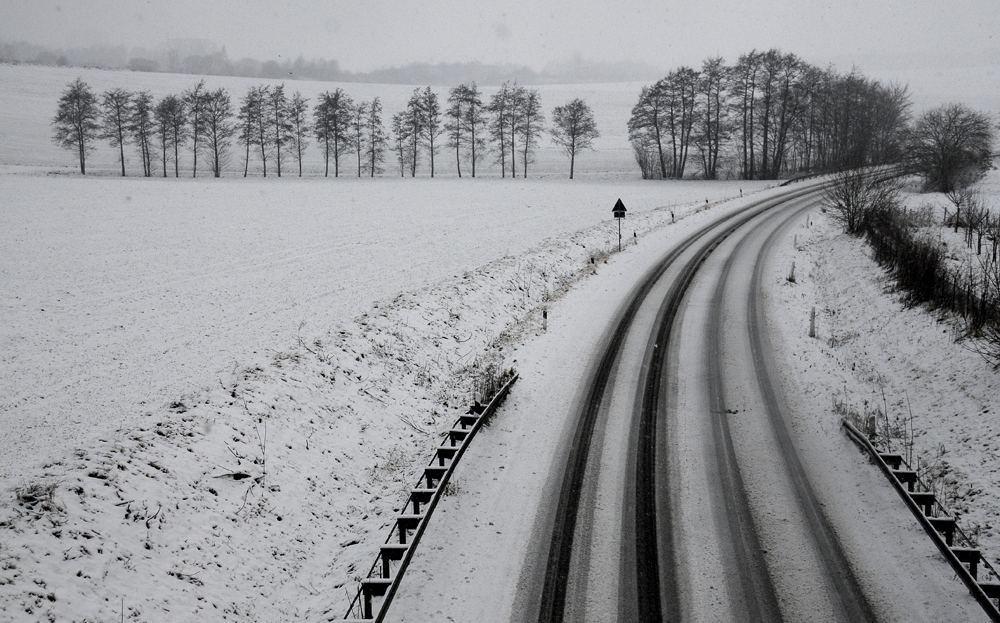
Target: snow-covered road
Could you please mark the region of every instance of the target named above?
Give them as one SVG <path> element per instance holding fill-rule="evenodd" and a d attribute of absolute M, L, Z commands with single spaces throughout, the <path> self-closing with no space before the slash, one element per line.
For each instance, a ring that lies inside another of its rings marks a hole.
<path fill-rule="evenodd" d="M 683 304 L 663 382 L 665 414 L 658 433 L 657 470 L 667 477 L 657 484 L 659 524 L 669 523 L 670 546 L 659 543 L 661 580 L 650 585 L 663 596 L 658 615 L 669 613 L 685 620 L 894 621 L 979 620 L 983 612 L 952 578 L 950 570 L 921 535 L 902 529 L 887 538 L 861 540 L 860 534 L 878 518 L 906 524 L 905 510 L 881 489 L 859 490 L 865 475 L 858 465 L 829 465 L 832 456 L 796 433 L 808 421 L 794 395 L 796 380 L 780 351 L 772 348 L 774 317 L 785 312 L 774 307 L 769 292 L 788 273 L 766 254 L 813 203 L 791 203 L 786 213 L 753 221 L 723 242 L 704 264 Z M 468 474 L 460 493 L 443 504 L 419 551 L 387 620 L 593 620 L 644 620 L 635 551 L 657 545 L 636 541 L 635 449 L 640 398 L 662 297 L 677 274 L 668 272 L 636 314 L 593 422 L 593 442 L 578 489 L 579 512 L 572 523 L 574 550 L 563 568 L 567 581 L 553 605 L 550 544 L 555 547 L 562 488 L 577 431 L 593 388 L 580 380 L 593 378 L 597 357 L 614 338 L 611 328 L 622 318 L 614 299 L 628 300 L 629 284 L 679 239 L 674 238 L 656 251 L 615 259 L 593 283 L 586 301 L 573 294 L 554 308 L 554 328 L 517 353 L 523 376 L 495 428 L 478 440 L 472 455 L 485 471 Z"/>

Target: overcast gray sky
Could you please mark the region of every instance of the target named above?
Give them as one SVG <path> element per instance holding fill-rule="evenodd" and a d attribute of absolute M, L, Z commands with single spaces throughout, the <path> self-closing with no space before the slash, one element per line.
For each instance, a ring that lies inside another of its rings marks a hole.
<path fill-rule="evenodd" d="M 945 64 L 1000 65 L 1000 0 L 753 0 L 622 0 L 605 2 L 561 0 L 435 0 L 431 2 L 375 0 L 0 0 L 0 38 L 70 48 L 98 43 L 152 47 L 177 38 L 203 38 L 226 47 L 229 58 L 253 57 L 262 60 L 299 56 L 338 59 L 345 70 L 361 71 L 416 62 L 472 61 L 524 64 L 540 70 L 547 62 L 568 60 L 576 56 L 589 60 L 635 60 L 666 69 L 684 64 L 699 65 L 704 58 L 718 54 L 730 61 L 748 50 L 775 47 L 790 51 L 815 64 L 835 63 L 839 68 L 927 65 L 943 55 Z"/>

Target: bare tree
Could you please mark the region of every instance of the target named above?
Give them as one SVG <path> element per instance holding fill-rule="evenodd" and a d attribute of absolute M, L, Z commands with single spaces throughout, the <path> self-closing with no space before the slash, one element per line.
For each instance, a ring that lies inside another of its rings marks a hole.
<path fill-rule="evenodd" d="M 117 88 L 104 92 L 102 99 L 102 138 L 108 139 L 112 146 L 118 148 L 122 176 L 126 176 L 124 153 L 124 147 L 128 134 L 128 124 L 131 113 L 132 94 L 128 90 L 121 88 Z"/>
<path fill-rule="evenodd" d="M 517 132 L 521 140 L 523 177 L 527 179 L 528 167 L 529 163 L 533 162 L 533 154 L 543 129 L 545 118 L 542 112 L 541 97 L 537 90 L 525 90 Z"/>
<path fill-rule="evenodd" d="M 525 87 L 515 84 L 510 88 L 509 99 L 509 139 L 511 171 L 511 177 L 516 179 L 516 141 L 519 129 L 522 125 L 527 97 L 527 91 Z"/>
<path fill-rule="evenodd" d="M 498 91 L 493 95 L 487 108 L 490 115 L 488 129 L 491 141 L 497 145 L 496 160 L 500 165 L 502 178 L 506 176 L 506 161 L 513 125 L 513 88 L 509 82 L 504 82 Z"/>
<path fill-rule="evenodd" d="M 333 156 L 335 177 L 339 177 L 339 156 L 350 149 L 350 129 L 351 119 L 356 117 L 356 108 L 351 98 L 342 89 L 338 88 L 332 92 L 328 91 L 320 95 L 314 111 L 314 129 L 317 140 L 321 142 L 324 148 L 325 176 L 328 176 L 330 156 Z"/>
<path fill-rule="evenodd" d="M 424 139 L 430 159 L 430 170 L 432 179 L 435 173 L 435 156 L 439 145 L 436 141 L 443 129 L 441 121 L 441 111 L 438 97 L 428 85 L 422 93 L 421 103 L 421 107 L 423 114 L 423 121 Z"/>
<path fill-rule="evenodd" d="M 991 157 L 994 134 L 993 124 L 987 114 L 974 110 L 963 104 L 948 104 L 927 111 L 918 118 L 912 129 L 907 142 L 908 163 L 912 171 L 923 178 L 925 189 L 948 192 L 957 187 L 969 185 L 981 178 L 992 165 Z"/>
<path fill-rule="evenodd" d="M 78 78 L 67 86 L 59 100 L 56 114 L 52 123 L 54 127 L 54 142 L 66 149 L 74 150 L 78 153 L 81 174 L 86 175 L 86 153 L 92 149 L 91 144 L 99 138 L 100 125 L 99 118 L 100 113 L 96 96 L 85 82 Z"/>
<path fill-rule="evenodd" d="M 204 113 L 205 87 L 202 79 L 194 88 L 183 93 L 183 99 L 188 118 L 188 123 L 190 127 L 190 136 L 192 140 L 192 153 L 193 157 L 192 176 L 197 177 L 197 158 L 205 126 Z"/>
<path fill-rule="evenodd" d="M 563 106 L 557 106 L 553 111 L 553 126 L 550 131 L 554 142 L 562 147 L 570 157 L 570 179 L 573 179 L 575 159 L 576 154 L 583 149 L 592 149 L 592 141 L 600 136 L 596 126 L 592 110 L 582 99 L 578 98 Z"/>
<path fill-rule="evenodd" d="M 366 114 L 368 107 L 368 102 L 363 101 L 352 107 L 349 125 L 348 137 L 350 142 L 357 157 L 357 177 L 362 177 L 363 161 L 365 154 L 365 148 Z"/>
<path fill-rule="evenodd" d="M 690 68 L 683 67 L 670 73 L 662 84 L 666 98 L 665 121 L 670 141 L 671 152 L 669 176 L 676 179 L 683 178 L 689 152 L 691 137 L 695 120 L 696 91 L 699 74 Z"/>
<path fill-rule="evenodd" d="M 482 128 L 486 123 L 482 100 L 476 84 L 472 82 L 451 88 L 448 101 L 450 105 L 446 113 L 447 120 L 445 126 L 448 147 L 455 149 L 456 166 L 458 177 L 462 177 L 462 151 L 463 147 L 468 149 L 472 177 L 475 177 L 475 166 L 485 153 L 486 142 L 482 136 Z"/>
<path fill-rule="evenodd" d="M 896 178 L 888 178 L 873 170 L 853 169 L 839 173 L 834 180 L 824 191 L 824 199 L 834 219 L 839 222 L 846 233 L 853 235 L 862 235 L 872 218 L 879 211 L 895 206 L 900 184 Z"/>
<path fill-rule="evenodd" d="M 629 121 L 629 137 L 644 177 L 684 177 L 692 140 L 700 153 L 703 177 L 718 177 L 720 167 L 730 158 L 741 179 L 775 179 L 791 171 L 828 171 L 894 162 L 901 158 L 905 126 L 909 116 L 909 101 L 905 87 L 882 85 L 853 71 L 846 75 L 810 66 L 794 55 L 774 49 L 742 55 L 733 67 L 725 67 L 721 58 L 706 59 L 700 72 L 682 66 L 642 91 Z"/>
<path fill-rule="evenodd" d="M 284 92 L 284 83 L 273 88 L 266 103 L 271 127 L 271 143 L 275 149 L 275 159 L 277 176 L 281 178 L 281 167 L 283 160 L 287 157 L 287 153 L 282 151 L 282 148 L 292 141 L 292 126 L 289 119 L 288 102 Z"/>
<path fill-rule="evenodd" d="M 655 148 L 656 159 L 659 166 L 659 175 L 661 179 L 668 177 L 663 146 L 664 137 L 666 133 L 665 123 L 666 101 L 666 84 L 663 79 L 651 86 L 642 88 L 637 104 L 633 107 L 628 125 L 630 140 L 636 150 L 637 159 L 644 159 L 651 148 Z M 644 176 L 648 174 L 643 168 Z"/>
<path fill-rule="evenodd" d="M 468 140 L 471 169 L 471 175 L 474 179 L 476 175 L 476 165 L 487 154 L 488 145 L 483 132 L 487 125 L 486 112 L 477 85 L 473 82 L 468 84 L 465 93 L 465 113 L 462 120 Z"/>
<path fill-rule="evenodd" d="M 755 162 L 754 146 L 755 128 L 755 111 L 757 78 L 761 65 L 761 54 L 755 50 L 741 56 L 731 71 L 730 89 L 739 111 L 740 121 L 740 135 L 742 148 L 741 169 L 741 179 L 752 179 L 756 177 L 754 168 Z"/>
<path fill-rule="evenodd" d="M 272 153 L 273 136 L 270 130 L 271 127 L 268 112 L 268 102 L 270 101 L 271 93 L 269 85 L 262 85 L 257 88 L 257 97 L 255 102 L 258 107 L 254 114 L 256 122 L 256 131 L 257 137 L 255 142 L 260 150 L 263 177 L 267 178 L 267 165 L 268 155 Z"/>
<path fill-rule="evenodd" d="M 259 128 L 261 124 L 260 116 L 262 112 L 261 96 L 259 87 L 251 86 L 241 100 L 238 115 L 239 132 L 238 141 L 245 147 L 245 155 L 244 178 L 248 175 L 251 148 L 257 145 L 260 140 Z"/>
<path fill-rule="evenodd" d="M 230 97 L 224 89 L 220 88 L 214 91 L 206 92 L 203 101 L 206 146 L 209 152 L 211 170 L 216 178 L 221 177 L 221 172 L 228 159 L 230 140 L 236 130 L 232 123 L 233 113 Z"/>
<path fill-rule="evenodd" d="M 465 141 L 463 118 L 465 114 L 466 102 L 468 86 L 463 84 L 450 89 L 448 101 L 449 106 L 446 112 L 445 132 L 447 137 L 446 146 L 455 150 L 457 177 L 462 178 L 461 165 L 461 149 Z"/>
<path fill-rule="evenodd" d="M 175 113 L 175 109 L 181 105 L 178 97 L 174 95 L 168 95 L 161 99 L 155 106 L 153 116 L 154 130 L 160 146 L 163 171 L 163 177 L 167 178 L 168 151 L 175 146 L 172 124 L 172 118 Z M 175 174 L 179 175 L 176 158 L 175 152 Z M 182 112 L 177 116 L 182 116 Z M 183 119 L 180 124 L 183 125 Z"/>
<path fill-rule="evenodd" d="M 419 158 L 419 147 L 425 132 L 425 115 L 423 107 L 424 103 L 424 99 L 420 89 L 416 88 L 409 101 L 405 113 L 405 121 L 407 125 L 407 137 L 408 135 L 410 153 L 408 157 L 408 162 L 410 166 L 411 177 L 415 177 L 416 170 Z"/>
<path fill-rule="evenodd" d="M 392 129 L 394 144 L 393 149 L 396 153 L 400 168 L 401 177 L 405 177 L 405 171 L 408 166 L 411 152 L 408 146 L 410 141 L 411 127 L 408 119 L 408 115 L 407 111 L 402 111 L 393 115 L 392 122 Z"/>
<path fill-rule="evenodd" d="M 726 135 L 726 125 L 724 119 L 724 112 L 726 108 L 724 87 L 726 75 L 726 70 L 722 57 L 715 57 L 704 61 L 698 85 L 698 93 L 703 99 L 702 104 L 699 108 L 701 115 L 701 127 L 697 141 L 702 157 L 703 172 L 705 179 L 718 179 L 718 163 L 722 140 Z"/>
<path fill-rule="evenodd" d="M 172 147 L 175 177 L 179 177 L 179 149 L 186 139 L 186 113 L 181 97 L 174 95 L 168 95 L 159 101 L 155 110 L 155 117 L 157 132 L 160 138 L 163 155 L 164 177 L 167 177 L 167 150 Z"/>
<path fill-rule="evenodd" d="M 382 120 L 382 105 L 379 98 L 375 97 L 367 108 L 365 124 L 366 128 L 365 144 L 367 148 L 368 159 L 367 166 L 370 178 L 381 172 L 381 165 L 385 159 L 385 151 L 387 140 Z"/>
<path fill-rule="evenodd" d="M 307 116 L 308 107 L 306 98 L 305 100 L 297 90 L 289 102 L 288 110 L 289 120 L 292 129 L 291 138 L 298 166 L 299 177 L 302 177 L 302 164 L 303 154 L 307 145 L 307 136 L 310 129 Z"/>
<path fill-rule="evenodd" d="M 143 164 L 144 177 L 152 177 L 152 156 L 151 143 L 154 130 L 152 117 L 153 109 L 153 98 L 149 91 L 143 91 L 134 93 L 131 113 L 128 126 L 129 131 L 139 151 Z"/>

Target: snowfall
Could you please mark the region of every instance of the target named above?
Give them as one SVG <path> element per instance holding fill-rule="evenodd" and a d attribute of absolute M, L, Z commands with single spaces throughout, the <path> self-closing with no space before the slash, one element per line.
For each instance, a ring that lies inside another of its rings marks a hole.
<path fill-rule="evenodd" d="M 565 160 L 551 147 L 539 153 L 538 172 L 527 179 L 501 179 L 495 167 L 480 178 L 306 178 L 117 178 L 106 145 L 86 179 L 73 172 L 71 155 L 48 143 L 48 120 L 62 87 L 79 74 L 98 88 L 187 89 L 192 77 L 0 66 L 0 355 L 0 619 L 16 621 L 318 621 L 341 617 L 440 435 L 469 407 L 473 378 L 488 365 L 514 366 L 522 377 L 491 425 L 476 437 L 418 550 L 398 602 L 410 620 L 507 620 L 533 491 L 518 495 L 516 475 L 547 470 L 546 440 L 568 420 L 568 405 L 545 397 L 546 386 L 572 384 L 592 345 L 578 336 L 592 332 L 594 343 L 633 279 L 697 224 L 778 190 L 763 182 L 657 182 L 639 181 L 623 134 L 629 107 L 638 89 L 605 85 L 550 88 L 548 106 L 576 92 L 594 102 L 604 141 L 577 161 L 577 180 L 565 179 Z M 927 548 L 923 558 L 944 565 L 876 470 L 843 438 L 834 404 L 887 405 L 891 417 L 914 417 L 916 456 L 950 478 L 954 507 L 992 560 L 1000 554 L 996 520 L 1000 505 L 997 373 L 957 335 L 956 322 L 919 308 L 906 308 L 862 243 L 846 236 L 819 210 L 791 232 L 776 256 L 769 294 L 781 317 L 785 372 L 798 378 L 816 418 L 809 425 L 847 476 L 883 493 L 885 520 Z M 345 85 L 405 103 L 407 87 Z M 621 253 L 611 207 L 619 196 L 628 208 Z M 492 566 L 441 555 L 453 540 L 465 543 L 467 556 Z M 906 201 L 942 209 L 941 197 L 911 193 Z M 1000 200 L 1000 175 L 994 173 L 982 184 L 989 197 Z M 811 307 L 818 309 L 818 336 L 806 336 Z M 235 92 L 253 81 L 217 79 Z M 329 85 L 301 82 L 303 93 L 315 93 Z M 795 261 L 796 282 L 783 278 Z"/>

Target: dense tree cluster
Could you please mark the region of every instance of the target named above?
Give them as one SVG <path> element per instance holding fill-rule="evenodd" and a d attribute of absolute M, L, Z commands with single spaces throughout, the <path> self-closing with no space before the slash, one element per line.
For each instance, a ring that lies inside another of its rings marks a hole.
<path fill-rule="evenodd" d="M 693 163 L 700 177 L 713 180 L 723 176 L 745 179 L 774 179 L 787 173 L 827 171 L 897 161 L 901 157 L 910 106 L 906 87 L 882 84 L 854 72 L 847 74 L 812 66 L 794 55 L 773 50 L 744 54 L 730 67 L 719 57 L 705 60 L 700 70 L 682 66 L 641 91 L 629 121 L 629 135 L 643 178 L 681 178 L 690 174 Z"/>
<path fill-rule="evenodd" d="M 381 174 L 389 147 L 398 158 L 400 176 L 416 176 L 420 162 L 426 157 L 431 178 L 435 176 L 436 158 L 443 147 L 454 150 L 458 177 L 467 163 L 474 178 L 477 165 L 491 152 L 504 176 L 516 177 L 519 161 L 525 178 L 545 128 L 539 91 L 505 82 L 486 104 L 475 82 L 450 88 L 446 110 L 431 87 L 416 88 L 405 109 L 391 116 L 391 137 L 384 128 L 380 98 L 356 103 L 341 87 L 321 94 L 310 111 L 308 100 L 297 92 L 288 97 L 283 84 L 251 86 L 235 106 L 225 89 L 208 90 L 203 80 L 179 95 L 168 95 L 156 102 L 149 92 L 132 92 L 122 88 L 110 89 L 99 98 L 78 78 L 63 92 L 54 121 L 56 143 L 79 154 L 81 173 L 86 174 L 86 157 L 98 139 L 106 139 L 117 151 L 123 177 L 126 173 L 125 145 L 134 145 L 141 156 L 144 176 L 153 176 L 153 157 L 160 157 L 163 177 L 167 177 L 170 159 L 175 177 L 179 177 L 181 147 L 190 148 L 192 177 L 197 177 L 199 153 L 206 159 L 214 176 L 219 177 L 231 158 L 234 138 L 242 156 L 244 177 L 249 175 L 252 162 L 266 178 L 269 168 L 281 177 L 284 163 L 295 162 L 299 177 L 303 175 L 303 155 L 311 139 L 315 139 L 324 159 L 324 176 L 339 177 L 343 155 L 356 154 L 358 177 Z M 575 156 L 598 136 L 592 113 L 584 100 L 577 99 L 566 106 L 554 109 L 553 140 L 568 151 L 572 179 Z"/>

